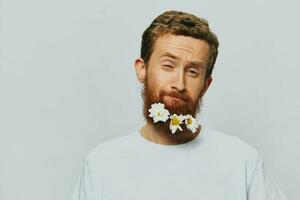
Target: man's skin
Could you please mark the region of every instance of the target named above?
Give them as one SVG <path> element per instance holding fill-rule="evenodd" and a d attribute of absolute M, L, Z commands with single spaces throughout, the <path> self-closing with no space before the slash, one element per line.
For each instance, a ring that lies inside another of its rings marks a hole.
<path fill-rule="evenodd" d="M 205 73 L 207 69 L 207 64 L 209 56 L 209 46 L 207 42 L 203 40 L 181 35 L 174 35 L 168 34 L 162 36 L 157 39 L 154 45 L 154 49 L 147 65 L 147 67 L 142 58 L 137 58 L 135 61 L 135 67 L 137 78 L 143 85 L 148 84 L 148 95 L 152 97 L 151 103 L 160 102 L 165 104 L 165 108 L 169 110 L 172 115 L 174 113 L 179 114 L 183 113 L 189 108 L 194 108 L 198 106 L 203 96 L 212 82 L 212 78 L 211 76 L 205 79 Z M 200 125 L 196 133 L 191 133 L 191 131 L 185 128 L 182 132 L 178 130 L 174 135 L 167 128 L 169 125 L 169 121 L 162 124 L 163 128 L 157 128 L 158 125 L 147 119 L 147 123 L 140 131 L 142 136 L 149 141 L 160 144 L 167 145 L 172 145 L 185 143 L 196 138 L 199 134 L 201 129 Z M 164 95 L 160 99 L 160 93 L 168 94 L 176 92 L 183 99 Z M 196 109 L 193 109 L 191 113 L 195 118 Z"/>

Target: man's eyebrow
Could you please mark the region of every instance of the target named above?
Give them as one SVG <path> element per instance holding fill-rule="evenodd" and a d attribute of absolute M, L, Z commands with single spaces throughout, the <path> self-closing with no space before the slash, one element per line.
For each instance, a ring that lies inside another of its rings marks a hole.
<path fill-rule="evenodd" d="M 193 61 L 191 62 L 190 62 L 192 66 L 201 67 L 199 68 L 204 68 L 204 66 L 202 62 L 197 61 Z"/>
<path fill-rule="evenodd" d="M 160 58 L 165 57 L 170 57 L 174 59 L 180 59 L 178 57 L 174 55 L 169 52 L 166 52 L 160 56 Z"/>
<path fill-rule="evenodd" d="M 165 57 L 169 57 L 174 59 L 176 60 L 180 59 L 178 57 L 174 55 L 169 52 L 167 52 L 163 54 L 160 56 L 160 58 Z M 190 64 L 192 66 L 203 68 L 204 68 L 204 66 L 202 62 L 198 61 L 191 61 Z"/>

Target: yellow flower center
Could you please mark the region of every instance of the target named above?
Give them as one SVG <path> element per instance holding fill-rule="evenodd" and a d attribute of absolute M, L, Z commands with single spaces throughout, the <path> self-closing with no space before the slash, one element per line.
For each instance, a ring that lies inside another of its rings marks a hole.
<path fill-rule="evenodd" d="M 175 117 L 173 119 L 172 117 L 171 123 L 173 126 L 181 124 L 180 123 L 180 122 L 179 118 Z"/>
<path fill-rule="evenodd" d="M 187 121 L 188 125 L 192 124 L 192 118 L 188 118 Z"/>
<path fill-rule="evenodd" d="M 157 116 L 160 116 L 162 114 L 159 112 L 157 112 Z"/>

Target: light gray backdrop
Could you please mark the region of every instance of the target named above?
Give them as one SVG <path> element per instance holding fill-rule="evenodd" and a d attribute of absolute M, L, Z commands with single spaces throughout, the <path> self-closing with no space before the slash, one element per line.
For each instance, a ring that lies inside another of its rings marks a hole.
<path fill-rule="evenodd" d="M 219 55 L 213 75 L 214 80 L 205 97 L 200 120 L 203 125 L 238 137 L 254 146 L 262 153 L 268 173 L 275 180 L 290 199 L 299 199 L 300 193 L 298 188 L 300 184 L 299 138 L 300 100 L 299 90 L 300 54 L 299 1 L 254 0 L 250 1 L 148 1 L 50 0 L 2 0 L 0 13 L 1 23 L 0 114 L 0 200 L 61 200 L 68 199 L 81 169 L 84 156 L 98 144 L 109 139 L 125 135 L 143 125 L 142 110 L 142 100 L 140 96 L 141 85 L 136 79 L 133 64 L 135 59 L 139 54 L 140 43 L 142 32 L 158 14 L 170 9 L 186 11 L 205 18 L 209 21 L 212 29 L 218 36 L 220 41 Z"/>

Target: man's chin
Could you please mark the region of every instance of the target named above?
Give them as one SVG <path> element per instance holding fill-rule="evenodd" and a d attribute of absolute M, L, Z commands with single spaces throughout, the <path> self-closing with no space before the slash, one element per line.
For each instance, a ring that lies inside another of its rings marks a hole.
<path fill-rule="evenodd" d="M 167 134 L 171 134 L 171 132 L 169 128 L 169 121 L 165 122 L 159 122 L 155 123 L 152 121 L 151 123 L 154 128 L 163 133 Z"/>
<path fill-rule="evenodd" d="M 164 122 L 160 122 L 154 123 L 153 121 L 149 124 L 152 124 L 153 127 L 160 132 L 170 136 L 174 136 L 177 137 L 180 133 L 180 135 L 188 133 L 193 133 L 185 127 L 184 123 L 181 125 L 182 131 L 178 130 L 174 133 L 172 133 L 169 127 L 170 123 L 170 121 Z"/>
<path fill-rule="evenodd" d="M 168 121 L 164 122 L 159 122 L 155 123 L 153 122 L 151 123 L 154 128 L 158 131 L 165 134 L 170 136 L 180 134 L 178 133 L 182 133 L 182 131 L 178 130 L 174 133 L 172 133 L 169 127 L 170 123 L 169 119 Z M 182 128 L 184 128 L 183 125 Z"/>

